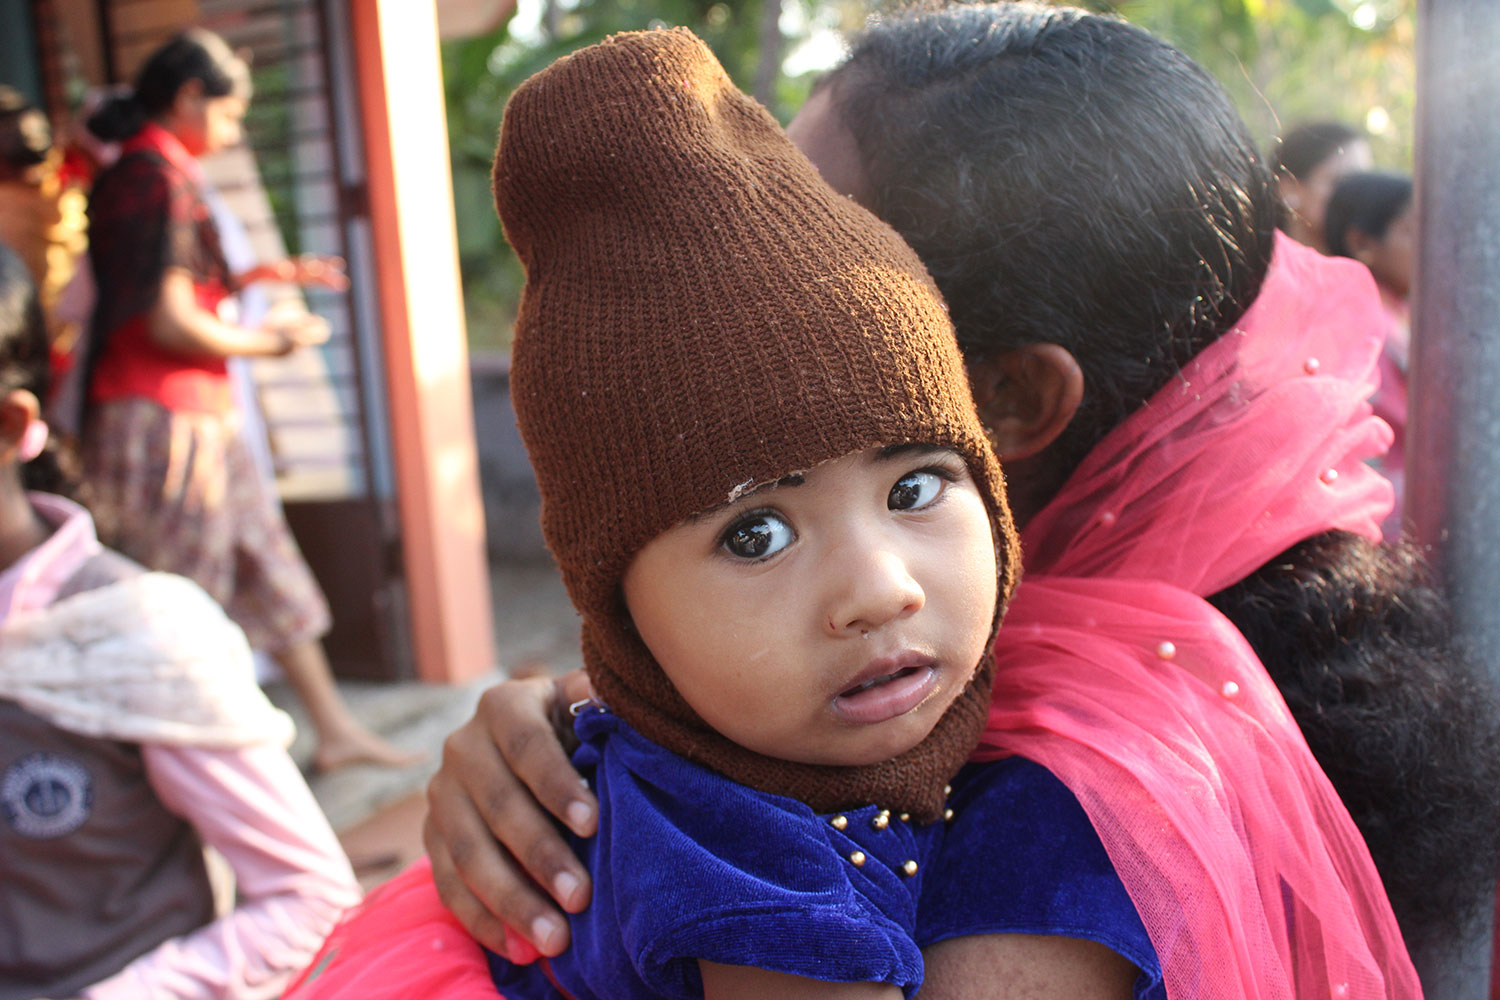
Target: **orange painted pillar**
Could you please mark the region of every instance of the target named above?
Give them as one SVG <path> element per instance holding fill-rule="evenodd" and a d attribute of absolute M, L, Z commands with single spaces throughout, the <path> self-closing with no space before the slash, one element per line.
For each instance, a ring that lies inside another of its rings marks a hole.
<path fill-rule="evenodd" d="M 369 201 L 407 591 L 418 676 L 427 681 L 462 681 L 495 667 L 482 508 L 472 414 L 465 326 L 458 263 L 436 10 L 433 0 L 349 0 L 364 135 Z"/>

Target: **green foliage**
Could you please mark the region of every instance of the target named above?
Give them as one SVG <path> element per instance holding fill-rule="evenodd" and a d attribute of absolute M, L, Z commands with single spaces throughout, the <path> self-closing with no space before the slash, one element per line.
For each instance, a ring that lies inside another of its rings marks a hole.
<path fill-rule="evenodd" d="M 1411 170 L 1415 111 L 1414 0 L 1123 0 L 1103 6 L 1173 42 L 1210 71 L 1225 87 L 1248 122 L 1261 148 L 1269 149 L 1280 132 L 1307 120 L 1341 120 L 1361 129 L 1373 125 L 1372 143 L 1378 163 L 1393 169 Z"/>
<path fill-rule="evenodd" d="M 490 198 L 489 171 L 505 99 L 518 84 L 562 55 L 619 31 L 684 24 L 705 39 L 740 87 L 751 92 L 763 59 L 778 64 L 815 28 L 855 29 L 879 0 L 784 0 L 780 52 L 762 53 L 761 32 L 766 0 L 551 0 L 551 16 L 536 37 L 518 37 L 509 25 L 489 35 L 444 44 L 443 59 L 462 273 L 471 343 L 478 349 L 506 349 L 523 278 L 518 261 L 505 243 Z M 1414 0 L 1078 0 L 1093 9 L 1126 17 L 1178 45 L 1221 81 L 1245 117 L 1262 150 L 1285 128 L 1309 119 L 1339 119 L 1359 127 L 1389 123 L 1371 138 L 1379 163 L 1410 170 L 1414 119 Z M 772 109 L 784 122 L 808 94 L 812 74 L 794 78 L 777 71 L 769 95 Z"/>
<path fill-rule="evenodd" d="M 561 56 L 617 32 L 666 25 L 686 25 L 706 41 L 741 88 L 751 90 L 759 65 L 762 0 L 582 0 L 556 11 L 552 32 L 532 41 L 515 38 L 508 24 L 492 34 L 445 44 L 442 51 L 461 267 L 470 340 L 475 349 L 507 348 L 523 275 L 518 261 L 506 245 L 490 197 L 490 169 L 504 103 L 514 87 Z M 773 95 L 778 106 L 794 108 L 806 95 L 807 85 L 778 80 Z"/>

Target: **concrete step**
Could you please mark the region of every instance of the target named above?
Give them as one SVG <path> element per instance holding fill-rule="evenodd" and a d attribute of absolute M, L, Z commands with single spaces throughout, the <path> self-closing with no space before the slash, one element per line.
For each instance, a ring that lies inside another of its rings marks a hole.
<path fill-rule="evenodd" d="M 425 752 L 426 761 L 403 769 L 354 764 L 325 774 L 310 771 L 313 742 L 308 717 L 283 680 L 270 682 L 265 688 L 272 701 L 289 712 L 297 723 L 297 735 L 291 750 L 336 832 L 354 829 L 390 806 L 422 793 L 440 761 L 442 744 L 447 735 L 471 717 L 482 691 L 518 670 L 562 673 L 580 666 L 579 624 L 555 568 L 551 564 L 497 562 L 490 566 L 498 665 L 492 672 L 462 685 L 436 685 L 417 682 L 381 683 L 339 680 L 339 689 L 358 719 L 400 748 Z"/>

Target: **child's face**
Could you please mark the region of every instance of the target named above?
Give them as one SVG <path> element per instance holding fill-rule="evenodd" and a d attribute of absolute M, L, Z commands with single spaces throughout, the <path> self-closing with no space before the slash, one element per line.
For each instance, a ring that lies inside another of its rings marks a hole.
<path fill-rule="evenodd" d="M 961 456 L 947 449 L 906 446 L 853 453 L 691 519 L 657 536 L 635 556 L 624 577 L 624 597 L 639 634 L 679 693 L 714 730 L 747 748 L 778 759 L 821 765 L 865 765 L 888 759 L 920 743 L 963 689 L 985 650 L 997 598 L 996 559 L 988 512 Z"/>

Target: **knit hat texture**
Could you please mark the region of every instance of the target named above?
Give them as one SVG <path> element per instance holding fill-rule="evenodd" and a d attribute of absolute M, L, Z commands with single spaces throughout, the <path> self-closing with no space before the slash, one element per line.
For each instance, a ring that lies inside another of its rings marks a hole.
<path fill-rule="evenodd" d="M 682 699 L 633 630 L 620 592 L 631 557 L 653 538 L 686 518 L 731 501 L 750 489 L 867 448 L 915 442 L 950 447 L 963 456 L 986 502 L 996 542 L 1003 609 L 1020 563 L 998 465 L 977 418 L 944 304 L 919 260 L 896 234 L 861 207 L 831 191 L 766 110 L 738 90 L 704 44 L 685 29 L 620 34 L 561 59 L 520 86 L 505 109 L 493 186 L 505 233 L 527 269 L 511 361 L 512 399 L 541 490 L 543 530 L 583 622 L 584 662 L 599 698 L 647 738 L 751 787 L 798 798 L 821 812 L 875 803 L 927 821 L 942 813 L 945 784 L 966 759 L 985 723 L 993 673 L 987 653 L 970 683 L 922 744 L 893 759 L 868 766 L 814 766 L 757 755 L 713 731 Z"/>

